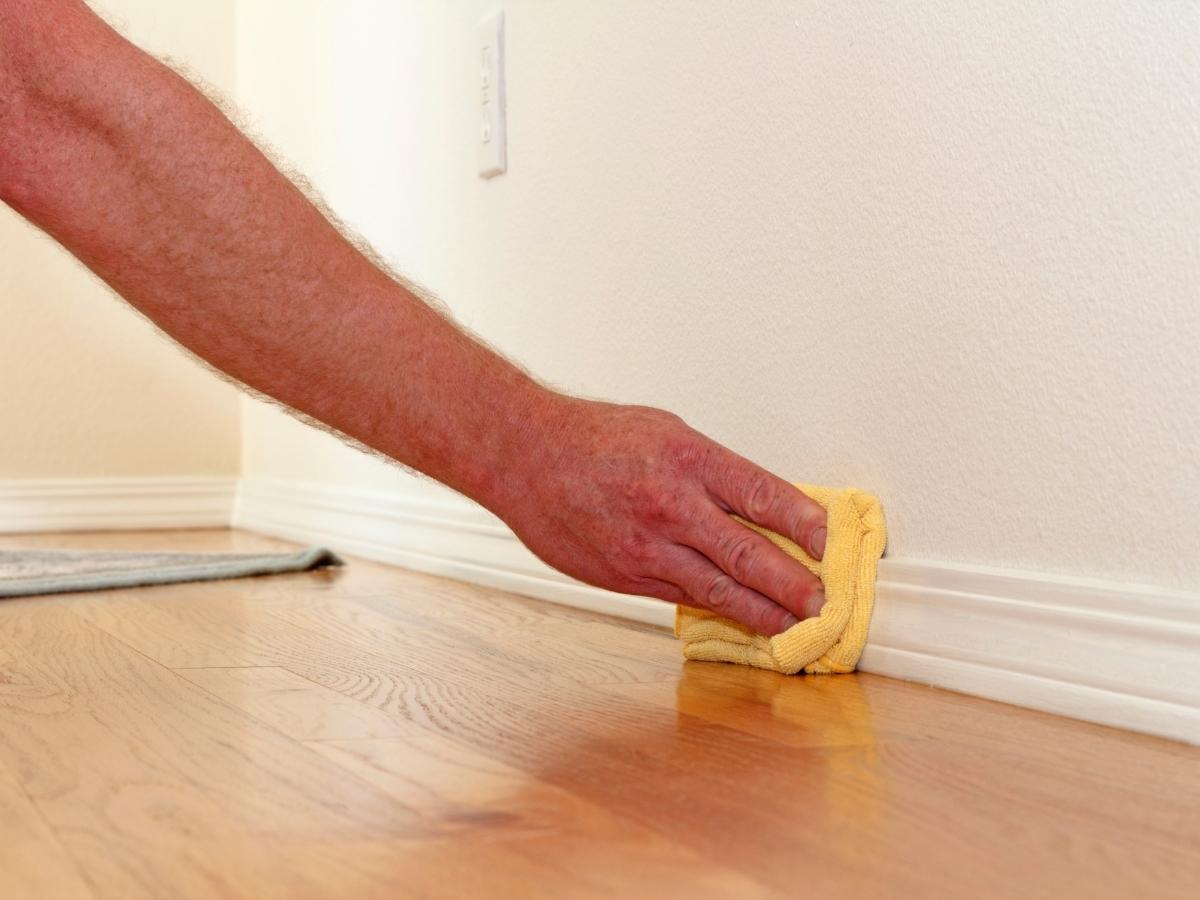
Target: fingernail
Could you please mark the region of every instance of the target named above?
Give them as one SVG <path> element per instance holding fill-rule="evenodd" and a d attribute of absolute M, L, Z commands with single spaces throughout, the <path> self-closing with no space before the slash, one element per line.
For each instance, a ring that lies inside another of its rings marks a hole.
<path fill-rule="evenodd" d="M 827 537 L 827 528 L 822 526 L 812 532 L 810 543 L 811 543 L 810 552 L 815 559 L 822 559 L 825 550 Z"/>
<path fill-rule="evenodd" d="M 783 626 L 782 630 L 785 631 L 789 629 L 800 622 L 800 619 L 794 615 L 788 614 L 783 621 Z"/>
<path fill-rule="evenodd" d="M 809 596 L 804 602 L 805 618 L 813 618 L 819 616 L 825 602 L 825 596 L 823 591 L 819 591 Z"/>

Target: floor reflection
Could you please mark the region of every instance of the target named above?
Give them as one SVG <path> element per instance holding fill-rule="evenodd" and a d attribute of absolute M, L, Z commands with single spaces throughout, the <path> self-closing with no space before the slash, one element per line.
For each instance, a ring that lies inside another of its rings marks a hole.
<path fill-rule="evenodd" d="M 719 724 L 756 735 L 773 745 L 828 751 L 808 754 L 800 762 L 807 770 L 797 781 L 797 808 L 826 822 L 830 847 L 850 855 L 860 851 L 864 835 L 876 834 L 884 819 L 889 795 L 886 762 L 875 730 L 869 693 L 859 674 L 788 676 L 748 667 L 719 663 L 685 662 L 676 689 L 676 708 L 680 716 Z M 785 780 L 779 790 L 789 790 Z"/>

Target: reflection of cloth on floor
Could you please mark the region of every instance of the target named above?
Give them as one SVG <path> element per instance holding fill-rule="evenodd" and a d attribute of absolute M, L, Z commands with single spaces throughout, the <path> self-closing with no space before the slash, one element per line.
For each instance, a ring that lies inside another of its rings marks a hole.
<path fill-rule="evenodd" d="M 791 679 L 771 672 L 720 666 L 682 666 L 677 686 L 676 707 L 681 716 L 730 728 L 792 748 L 804 748 L 803 773 L 789 788 L 810 815 L 818 813 L 829 826 L 822 840 L 825 851 L 845 852 L 847 860 L 860 853 L 863 832 L 881 826 L 893 806 L 889 801 L 888 764 L 881 751 L 884 735 L 877 733 L 871 699 L 888 700 L 880 681 L 861 674 L 835 679 Z"/>
<path fill-rule="evenodd" d="M 293 553 L 234 554 L 149 552 L 101 552 L 76 550 L 0 549 L 0 597 L 10 597 L 232 578 L 308 570 L 328 565 L 341 565 L 342 561 L 327 548 L 312 547 Z"/>
<path fill-rule="evenodd" d="M 836 673 L 853 671 L 864 647 L 873 606 L 876 569 L 887 538 L 881 503 L 871 495 L 856 489 L 838 489 L 797 484 L 800 489 L 827 509 L 828 517 L 827 543 L 823 561 L 815 561 L 793 541 L 743 520 L 737 520 L 761 533 L 823 580 L 826 602 L 819 616 L 802 621 L 785 632 L 770 638 L 757 634 L 746 627 L 703 610 L 680 606 L 676 610 L 675 634 L 682 639 L 684 656 L 688 659 L 733 662 L 792 675 L 802 670 L 808 673 Z"/>

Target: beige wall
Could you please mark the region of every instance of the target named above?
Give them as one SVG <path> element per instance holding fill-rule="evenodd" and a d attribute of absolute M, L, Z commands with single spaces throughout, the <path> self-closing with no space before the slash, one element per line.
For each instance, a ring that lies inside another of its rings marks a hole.
<path fill-rule="evenodd" d="M 0 204 L 0 423 L 0 479 L 129 475 L 234 475 L 239 465 L 239 404 L 236 392 L 189 359 L 114 296 L 58 246 Z M 154 52 L 165 53 L 223 91 L 232 92 L 234 79 L 233 0 L 176 0 L 168 5 L 150 0 L 106 0 L 97 7 L 132 38 Z"/>
<path fill-rule="evenodd" d="M 1196 451 L 1200 429 L 1200 149 L 1200 11 L 1196 3 L 897 3 L 507 2 L 510 172 L 489 183 L 475 177 L 473 25 L 495 2 L 416 3 L 366 2 L 277 4 L 247 0 L 238 6 L 239 97 L 263 133 L 313 178 L 337 209 L 408 273 L 437 290 L 464 321 L 545 377 L 575 392 L 671 407 L 700 428 L 790 478 L 867 486 L 885 498 L 892 526 L 891 555 L 1106 577 L 1190 588 L 1200 585 L 1200 474 Z M 243 431 L 246 472 L 408 490 L 432 490 L 249 402 Z"/>

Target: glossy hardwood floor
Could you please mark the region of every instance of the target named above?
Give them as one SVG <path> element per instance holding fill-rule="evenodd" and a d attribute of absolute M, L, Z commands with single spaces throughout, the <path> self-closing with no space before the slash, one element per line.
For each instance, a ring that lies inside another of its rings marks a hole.
<path fill-rule="evenodd" d="M 682 663 L 674 640 L 661 631 L 353 559 L 347 568 L 260 579 L 0 601 L 0 896 L 6 898 L 643 897 L 1182 897 L 1200 897 L 1200 749 L 872 676 L 787 677 L 721 664 Z M 241 532 L 6 536 L 0 545 L 241 550 L 289 546 Z"/>

